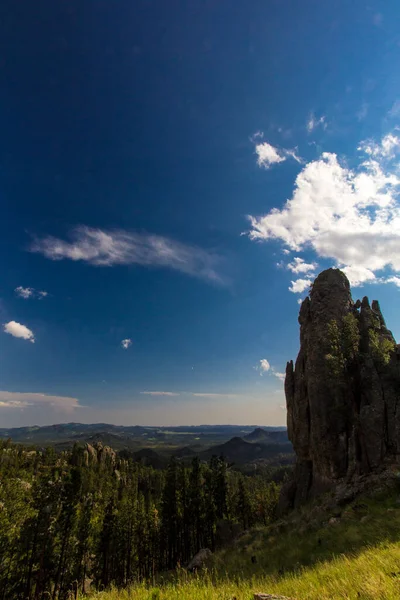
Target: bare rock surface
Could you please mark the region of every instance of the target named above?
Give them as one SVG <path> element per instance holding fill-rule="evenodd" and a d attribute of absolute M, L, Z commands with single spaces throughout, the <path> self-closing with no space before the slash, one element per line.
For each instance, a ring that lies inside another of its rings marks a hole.
<path fill-rule="evenodd" d="M 386 465 L 394 463 L 400 454 L 400 352 L 391 332 L 387 328 L 378 302 L 374 300 L 371 307 L 367 298 L 353 302 L 349 282 L 344 273 L 337 269 L 328 269 L 318 275 L 307 298 L 302 303 L 299 314 L 300 334 L 300 348 L 295 365 L 292 360 L 287 364 L 285 384 L 288 435 L 297 456 L 293 480 L 285 485 L 281 495 L 279 511 L 281 513 L 341 484 L 351 496 L 351 482 L 362 476 L 381 470 Z"/>

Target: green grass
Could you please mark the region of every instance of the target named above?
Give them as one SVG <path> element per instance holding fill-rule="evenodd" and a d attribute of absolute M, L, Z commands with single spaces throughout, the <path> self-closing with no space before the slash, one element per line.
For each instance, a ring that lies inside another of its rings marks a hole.
<path fill-rule="evenodd" d="M 158 588 L 138 586 L 122 591 L 102 592 L 92 597 L 97 600 L 230 600 L 251 600 L 254 592 L 279 593 L 298 600 L 326 600 L 330 599 L 363 600 L 400 600 L 400 506 L 396 501 L 395 495 L 384 498 L 361 499 L 344 510 L 339 523 L 330 525 L 316 521 L 312 511 L 305 510 L 297 516 L 297 523 L 282 523 L 281 528 L 259 529 L 252 530 L 230 548 L 216 554 L 209 570 L 192 577 L 183 570 L 177 572 L 173 581 L 158 584 Z M 254 565 L 251 560 L 253 555 L 257 561 Z"/>

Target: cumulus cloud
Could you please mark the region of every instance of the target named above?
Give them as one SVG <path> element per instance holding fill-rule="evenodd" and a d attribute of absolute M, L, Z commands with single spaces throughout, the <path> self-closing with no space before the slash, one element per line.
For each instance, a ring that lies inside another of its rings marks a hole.
<path fill-rule="evenodd" d="M 291 281 L 291 285 L 288 288 L 290 292 L 295 293 L 302 293 L 309 288 L 313 280 L 309 279 L 302 279 L 300 278 L 294 281 Z"/>
<path fill-rule="evenodd" d="M 29 341 L 34 344 L 35 338 L 33 332 L 28 328 L 26 326 L 15 321 L 11 321 L 3 325 L 3 330 L 7 333 L 15 337 L 24 339 Z"/>
<path fill-rule="evenodd" d="M 121 344 L 122 348 L 126 350 L 127 349 L 132 345 L 132 340 L 129 338 L 121 340 Z"/>
<path fill-rule="evenodd" d="M 165 391 L 142 391 L 139 393 L 143 395 L 158 396 L 179 396 L 180 394 L 175 392 Z"/>
<path fill-rule="evenodd" d="M 264 143 L 256 144 L 255 151 L 257 155 L 257 164 L 261 167 L 268 169 L 271 165 L 280 163 L 286 160 L 286 158 L 277 148 L 266 142 L 262 142 Z"/>
<path fill-rule="evenodd" d="M 325 152 L 317 159 L 306 164 L 296 178 L 293 193 L 281 209 L 275 208 L 263 216 L 250 216 L 251 229 L 249 235 L 252 240 L 279 240 L 292 251 L 313 250 L 318 257 L 332 260 L 337 267 L 345 269 L 353 285 L 359 285 L 364 282 L 383 281 L 389 282 L 390 276 L 400 272 L 400 206 L 398 200 L 400 182 L 395 158 L 400 149 L 400 140 L 394 134 L 386 134 L 379 143 L 372 140 L 362 142 L 359 147 L 364 153 L 357 167 L 351 169 L 347 163 L 339 160 L 336 154 Z M 291 281 L 290 291 L 297 293 L 305 291 L 311 282 L 308 278 Z M 394 272 L 383 278 L 379 272 L 388 268 Z"/>
<path fill-rule="evenodd" d="M 222 259 L 214 253 L 194 246 L 186 245 L 171 239 L 157 235 L 130 232 L 123 230 L 105 230 L 92 228 L 85 226 L 78 226 L 70 232 L 70 242 L 51 236 L 35 239 L 30 248 L 31 252 L 39 253 L 54 261 L 66 259 L 77 261 L 82 261 L 95 266 L 109 266 L 134 264 L 138 265 L 170 268 L 192 276 L 204 279 L 219 284 L 225 284 L 224 280 L 216 271 Z"/>
<path fill-rule="evenodd" d="M 0 391 L 0 408 L 19 409 L 29 407 L 52 407 L 56 409 L 61 409 L 62 411 L 69 412 L 81 406 L 78 399 L 69 397 L 49 395 L 40 393 L 27 393 Z"/>
<path fill-rule="evenodd" d="M 307 263 L 300 257 L 295 257 L 292 262 L 287 265 L 287 268 L 292 272 L 296 274 L 304 273 L 305 274 L 312 272 L 314 272 L 318 265 L 315 262 L 311 263 Z"/>
<path fill-rule="evenodd" d="M 16 295 L 24 299 L 35 298 L 41 299 L 47 296 L 49 293 L 43 290 L 41 291 L 34 289 L 36 288 L 28 287 L 24 288 L 23 286 L 19 286 L 14 290 L 16 294 Z"/>
<path fill-rule="evenodd" d="M 320 118 L 317 118 L 314 113 L 310 113 L 310 115 L 308 119 L 306 127 L 307 127 L 307 131 L 310 133 L 320 126 L 324 129 L 328 128 L 327 127 L 326 118 L 325 116 L 321 116 Z"/>

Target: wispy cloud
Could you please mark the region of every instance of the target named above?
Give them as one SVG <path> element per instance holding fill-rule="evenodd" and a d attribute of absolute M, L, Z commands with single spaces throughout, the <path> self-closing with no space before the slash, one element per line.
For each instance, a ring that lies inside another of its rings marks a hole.
<path fill-rule="evenodd" d="M 29 341 L 34 344 L 35 338 L 33 332 L 28 328 L 26 326 L 15 321 L 11 321 L 3 325 L 3 331 L 15 337 L 24 339 Z"/>
<path fill-rule="evenodd" d="M 383 159 L 391 159 L 399 152 L 400 144 L 400 137 L 391 133 L 383 137 L 381 141 L 377 142 L 372 139 L 366 140 L 361 142 L 358 149 L 376 160 Z"/>
<path fill-rule="evenodd" d="M 54 261 L 66 259 L 77 261 L 82 261 L 95 266 L 107 266 L 136 264 L 148 267 L 165 267 L 218 284 L 224 284 L 226 280 L 216 271 L 221 262 L 221 257 L 213 252 L 194 246 L 186 245 L 171 239 L 157 235 L 131 232 L 123 230 L 105 230 L 92 228 L 85 226 L 78 226 L 70 232 L 70 242 L 51 236 L 35 239 L 30 248 L 31 252 L 39 253 Z"/>
<path fill-rule="evenodd" d="M 257 142 L 258 139 L 263 138 L 264 134 L 261 132 L 257 132 L 251 137 L 251 141 L 255 144 L 255 152 L 257 156 L 257 165 L 263 168 L 268 169 L 275 164 L 283 163 L 287 158 L 291 158 L 303 165 L 303 160 L 298 154 L 298 149 L 296 148 L 292 149 L 278 148 L 267 142 Z"/>
<path fill-rule="evenodd" d="M 168 396 L 172 397 L 181 396 L 189 396 L 211 398 L 229 398 L 240 397 L 240 395 L 232 393 L 224 393 L 204 392 L 200 392 L 184 391 L 180 392 L 164 391 L 142 391 L 139 393 L 143 395 L 158 396 Z"/>
<path fill-rule="evenodd" d="M 358 121 L 362 121 L 367 117 L 368 113 L 369 107 L 368 103 L 364 102 L 361 106 L 359 110 L 356 114 Z"/>
<path fill-rule="evenodd" d="M 273 367 L 272 372 L 272 374 L 276 377 L 281 381 L 284 382 L 286 377 L 285 373 L 276 371 Z"/>
<path fill-rule="evenodd" d="M 340 161 L 336 154 L 325 152 L 317 159 L 306 164 L 296 178 L 292 195 L 281 208 L 274 208 L 262 216 L 250 216 L 251 229 L 249 235 L 251 240 L 280 240 L 284 247 L 296 252 L 304 250 L 313 251 L 318 257 L 332 260 L 335 266 L 345 269 L 353 286 L 366 282 L 393 282 L 392 276 L 400 273 L 400 206 L 399 202 L 400 180 L 398 172 L 398 157 L 400 153 L 400 139 L 392 131 L 378 141 L 371 139 L 362 141 L 357 149 L 364 153 L 356 167 L 350 168 L 347 162 Z M 305 291 L 311 282 L 308 278 L 293 280 L 289 290 L 297 294 Z M 388 268 L 392 273 L 381 273 Z"/>
<path fill-rule="evenodd" d="M 132 344 L 132 340 L 130 338 L 126 338 L 121 341 L 121 345 L 123 349 L 127 350 Z"/>
<path fill-rule="evenodd" d="M 309 133 L 313 132 L 316 128 L 320 127 L 325 130 L 327 127 L 326 117 L 324 116 L 317 118 L 313 112 L 309 114 L 309 116 L 306 127 L 308 132 Z"/>
<path fill-rule="evenodd" d="M 142 391 L 139 393 L 143 395 L 158 396 L 178 396 L 181 394 L 179 393 L 167 391 Z"/>
<path fill-rule="evenodd" d="M 23 286 L 19 286 L 14 290 L 16 295 L 24 299 L 34 298 L 41 299 L 47 296 L 49 292 L 42 290 L 36 290 L 35 288 L 29 287 L 24 288 Z"/>
<path fill-rule="evenodd" d="M 78 399 L 70 397 L 58 396 L 39 393 L 28 393 L 0 391 L 0 408 L 19 409 L 29 407 L 53 407 L 66 412 L 70 412 L 75 409 L 81 407 Z"/>
<path fill-rule="evenodd" d="M 197 397 L 214 398 L 218 399 L 219 398 L 233 398 L 240 397 L 240 395 L 232 393 L 215 393 L 195 392 L 194 392 L 189 393 L 193 396 Z"/>
<path fill-rule="evenodd" d="M 392 118 L 395 118 L 399 116 L 400 114 L 400 100 L 396 100 L 389 111 L 388 116 Z"/>

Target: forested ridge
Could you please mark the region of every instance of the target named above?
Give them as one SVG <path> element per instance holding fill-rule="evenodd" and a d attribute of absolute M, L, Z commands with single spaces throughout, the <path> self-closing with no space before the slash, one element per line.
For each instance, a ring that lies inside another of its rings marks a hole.
<path fill-rule="evenodd" d="M 71 451 L 56 453 L 54 449 L 32 450 L 7 442 L 0 442 L 0 600 L 37 600 L 43 598 L 66 599 L 71 590 L 84 591 L 89 579 L 98 590 L 112 586 L 123 587 L 138 581 L 153 581 L 157 574 L 186 564 L 200 548 L 214 549 L 240 531 L 258 523 L 267 524 L 273 516 L 280 488 L 265 475 L 246 476 L 230 468 L 222 457 L 213 456 L 207 464 L 194 457 L 190 467 L 173 457 L 166 470 L 157 470 L 116 454 L 109 448 L 99 446 L 95 449 L 76 445 Z"/>

